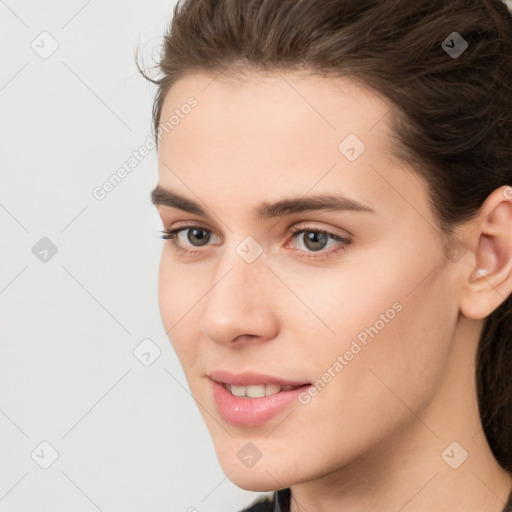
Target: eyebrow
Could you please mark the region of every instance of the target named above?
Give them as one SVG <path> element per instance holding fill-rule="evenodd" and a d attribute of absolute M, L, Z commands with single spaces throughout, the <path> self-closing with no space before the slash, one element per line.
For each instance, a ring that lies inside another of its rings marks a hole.
<path fill-rule="evenodd" d="M 309 196 L 294 198 L 287 198 L 270 203 L 266 202 L 261 203 L 255 210 L 256 217 L 262 220 L 309 211 L 321 210 L 334 211 L 348 211 L 376 213 L 375 210 L 368 206 L 354 200 L 341 195 L 323 194 L 317 194 Z M 175 208 L 210 219 L 211 217 L 198 203 L 175 192 L 157 185 L 151 193 L 151 201 L 155 207 L 164 206 Z"/>

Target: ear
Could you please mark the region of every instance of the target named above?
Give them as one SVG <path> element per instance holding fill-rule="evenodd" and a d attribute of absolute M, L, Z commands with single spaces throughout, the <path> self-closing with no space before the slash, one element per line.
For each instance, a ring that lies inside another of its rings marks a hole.
<path fill-rule="evenodd" d="M 503 186 L 495 190 L 484 202 L 476 219 L 470 223 L 464 237 L 465 244 L 473 256 L 473 263 L 464 277 L 460 302 L 460 310 L 464 316 L 475 319 L 485 318 L 501 305 L 507 298 L 512 291 L 512 187 Z"/>

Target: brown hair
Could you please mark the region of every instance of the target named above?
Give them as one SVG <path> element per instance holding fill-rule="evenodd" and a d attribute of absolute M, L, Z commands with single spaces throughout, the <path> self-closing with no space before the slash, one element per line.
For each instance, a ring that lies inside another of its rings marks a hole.
<path fill-rule="evenodd" d="M 362 83 L 390 100 L 394 108 L 389 112 L 390 125 L 395 138 L 394 153 L 424 178 L 428 185 L 430 203 L 442 235 L 448 237 L 455 226 L 474 218 L 483 202 L 497 187 L 512 184 L 512 18 L 502 0 L 284 0 L 187 0 L 176 3 L 171 23 L 163 37 L 163 47 L 157 67 L 163 76 L 156 80 L 151 78 L 137 66 L 143 76 L 158 86 L 153 106 L 153 129 L 156 144 L 163 102 L 168 91 L 179 78 L 190 72 L 230 73 L 240 75 L 247 71 L 302 70 L 327 76 L 345 76 Z M 486 318 L 478 350 L 476 377 L 479 408 L 485 434 L 494 455 L 503 468 L 512 473 L 512 304 L 510 296 Z M 459 56 L 449 54 L 456 31 L 469 45 Z"/>

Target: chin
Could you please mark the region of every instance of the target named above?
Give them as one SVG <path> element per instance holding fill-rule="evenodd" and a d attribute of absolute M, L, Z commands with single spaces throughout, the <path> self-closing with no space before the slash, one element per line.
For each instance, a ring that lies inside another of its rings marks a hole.
<path fill-rule="evenodd" d="M 270 492 L 288 485 L 282 483 L 279 478 L 274 478 L 263 470 L 256 473 L 252 471 L 256 468 L 245 470 L 241 470 L 233 471 L 228 477 L 233 484 L 242 489 L 255 492 Z"/>
<path fill-rule="evenodd" d="M 286 487 L 298 482 L 296 482 L 297 475 L 293 472 L 293 468 L 287 467 L 280 467 L 280 461 L 269 458 L 265 461 L 261 459 L 255 463 L 252 467 L 245 467 L 236 456 L 233 458 L 220 458 L 219 462 L 222 470 L 229 480 L 238 487 L 248 491 L 261 492 L 269 492 Z"/>

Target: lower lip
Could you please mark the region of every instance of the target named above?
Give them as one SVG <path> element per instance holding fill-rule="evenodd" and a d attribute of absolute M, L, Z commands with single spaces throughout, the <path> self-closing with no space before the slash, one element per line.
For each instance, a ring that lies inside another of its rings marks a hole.
<path fill-rule="evenodd" d="M 232 424 L 242 426 L 256 426 L 261 425 L 277 415 L 290 405 L 297 399 L 298 395 L 312 385 L 308 384 L 294 389 L 279 392 L 275 394 L 263 397 L 255 398 L 244 398 L 235 396 L 221 384 L 212 380 L 213 394 L 220 415 L 227 421 Z"/>

